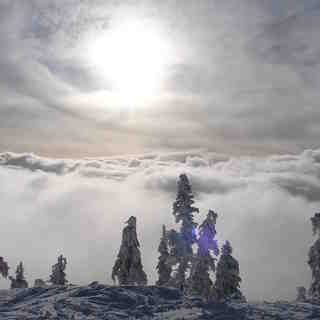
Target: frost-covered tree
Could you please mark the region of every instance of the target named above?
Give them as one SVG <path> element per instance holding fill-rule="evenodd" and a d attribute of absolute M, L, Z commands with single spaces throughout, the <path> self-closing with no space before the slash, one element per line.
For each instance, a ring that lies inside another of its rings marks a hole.
<path fill-rule="evenodd" d="M 58 258 L 58 262 L 52 266 L 52 273 L 51 273 L 49 282 L 50 282 L 54 285 L 64 285 L 68 282 L 66 279 L 66 274 L 65 272 L 67 263 L 67 259 L 61 255 Z"/>
<path fill-rule="evenodd" d="M 16 272 L 15 271 L 16 277 L 14 278 L 10 276 L 9 277 L 9 278 L 11 282 L 11 289 L 23 288 L 27 288 L 28 286 L 28 284 L 24 276 L 24 270 L 23 263 L 21 262 L 17 265 Z"/>
<path fill-rule="evenodd" d="M 184 283 L 187 269 L 188 269 L 190 261 L 192 261 L 193 257 L 192 245 L 197 242 L 196 233 L 197 222 L 195 224 L 193 213 L 199 212 L 199 209 L 193 206 L 194 198 L 189 180 L 186 174 L 180 174 L 177 186 L 178 187 L 176 200 L 173 205 L 173 213 L 176 223 L 181 223 L 181 227 L 178 235 L 175 231 L 170 231 L 169 236 L 170 243 L 172 248 L 171 252 L 175 257 L 178 263 L 179 263 L 175 278 L 177 285 Z"/>
<path fill-rule="evenodd" d="M 313 233 L 317 238 L 313 245 L 311 247 L 309 251 L 309 256 L 308 263 L 311 269 L 312 273 L 312 281 L 311 286 L 309 290 L 310 297 L 314 300 L 320 302 L 320 213 L 316 213 L 311 219 L 312 227 L 313 229 Z"/>
<path fill-rule="evenodd" d="M 222 248 L 222 254 L 217 265 L 216 272 L 216 279 L 214 289 L 217 300 L 228 298 L 239 299 L 243 300 L 244 298 L 240 290 L 240 283 L 241 281 L 239 269 L 239 264 L 237 260 L 232 256 L 232 248 L 229 241 L 226 241 Z"/>
<path fill-rule="evenodd" d="M 175 217 L 176 223 L 182 222 L 180 232 L 185 245 L 185 249 L 187 254 L 192 254 L 192 245 L 197 242 L 195 231 L 194 231 L 198 224 L 194 222 L 193 212 L 199 212 L 199 209 L 193 206 L 192 206 L 194 202 L 193 198 L 194 198 L 189 180 L 186 174 L 181 174 L 177 183 L 178 187 L 176 200 L 173 205 L 173 214 Z"/>
<path fill-rule="evenodd" d="M 9 277 L 8 276 L 9 267 L 7 262 L 6 261 L 5 262 L 3 257 L 0 257 L 0 274 L 5 278 Z"/>
<path fill-rule="evenodd" d="M 170 279 L 171 275 L 172 269 L 171 265 L 168 262 L 169 255 L 168 244 L 168 239 L 165 225 L 163 225 L 162 230 L 162 237 L 159 244 L 158 251 L 160 255 L 158 259 L 158 263 L 156 268 L 158 272 L 159 277 L 157 282 L 155 283 L 158 285 L 164 285 L 168 283 Z"/>
<path fill-rule="evenodd" d="M 296 288 L 297 290 L 297 296 L 296 301 L 301 302 L 306 302 L 307 300 L 306 295 L 307 291 L 306 293 L 306 288 L 302 286 Z"/>
<path fill-rule="evenodd" d="M 209 271 L 215 272 L 215 263 L 216 259 L 211 255 L 213 254 L 217 256 L 219 253 L 217 242 L 215 238 L 216 234 L 216 228 L 215 228 L 217 216 L 218 216 L 214 211 L 210 210 L 209 211 L 206 218 L 203 222 L 199 227 L 199 231 L 198 248 L 197 255 L 194 261 L 189 281 L 190 291 L 193 293 L 198 294 L 208 299 L 211 293 L 211 288 L 213 283 L 210 277 Z"/>
<path fill-rule="evenodd" d="M 169 282 L 166 284 L 169 286 L 174 286 L 179 287 L 184 284 L 185 280 L 186 272 L 188 265 L 188 261 L 184 255 L 185 249 L 185 245 L 182 238 L 180 233 L 173 229 L 172 229 L 167 232 L 168 238 L 168 242 L 170 250 L 169 251 L 168 264 L 172 270 Z"/>
<path fill-rule="evenodd" d="M 115 278 L 117 278 L 120 285 L 147 285 L 147 276 L 143 269 L 141 260 L 140 245 L 137 237 L 136 224 L 136 217 L 131 216 L 127 222 L 128 225 L 123 229 L 122 236 L 122 240 L 119 252 L 112 271 L 112 278 L 115 282 Z"/>
<path fill-rule="evenodd" d="M 34 287 L 39 288 L 46 288 L 47 286 L 47 285 L 43 279 L 37 278 L 39 279 L 35 279 L 34 283 Z"/>

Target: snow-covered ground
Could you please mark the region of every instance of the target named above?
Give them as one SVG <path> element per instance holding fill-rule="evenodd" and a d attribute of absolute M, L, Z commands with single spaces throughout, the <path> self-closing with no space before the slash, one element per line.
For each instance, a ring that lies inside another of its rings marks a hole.
<path fill-rule="evenodd" d="M 257 303 L 233 303 L 203 305 L 198 298 L 183 299 L 177 289 L 152 286 L 148 287 L 133 287 L 129 286 L 115 287 L 94 283 L 88 286 L 73 286 L 23 289 L 17 290 L 0 290 L 0 319 L 97 319 L 101 320 L 106 319 L 110 320 L 125 319 L 190 320 L 202 319 L 227 320 L 258 319 L 279 319 L 294 320 L 309 319 L 320 320 L 320 306 L 313 305 L 308 303 L 291 303 L 283 301 L 272 303 L 265 302 Z"/>

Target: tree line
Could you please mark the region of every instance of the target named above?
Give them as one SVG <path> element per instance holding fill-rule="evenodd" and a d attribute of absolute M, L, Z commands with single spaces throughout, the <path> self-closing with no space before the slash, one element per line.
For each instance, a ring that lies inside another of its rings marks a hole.
<path fill-rule="evenodd" d="M 220 300 L 228 297 L 245 300 L 240 288 L 239 262 L 232 256 L 232 248 L 230 242 L 226 241 L 222 248 L 219 261 L 215 258 L 220 252 L 216 238 L 216 222 L 218 214 L 213 211 L 209 210 L 203 222 L 199 226 L 194 220 L 194 214 L 199 213 L 199 209 L 194 206 L 194 197 L 189 179 L 186 174 L 180 174 L 177 185 L 177 195 L 172 212 L 176 222 L 180 225 L 179 230 L 167 230 L 164 224 L 162 228 L 162 235 L 158 249 L 159 253 L 158 263 L 156 267 L 158 274 L 156 285 L 175 287 L 187 294 L 196 294 L 208 299 L 212 298 Z M 143 269 L 136 230 L 136 218 L 132 216 L 127 222 L 127 226 L 123 229 L 121 246 L 112 271 L 112 279 L 122 285 L 146 285 L 147 277 Z M 212 281 L 210 273 L 216 273 L 216 281 Z"/>
<path fill-rule="evenodd" d="M 8 262 L 4 261 L 3 257 L 0 257 L 0 273 L 4 278 L 8 278 L 11 282 L 10 289 L 17 289 L 28 288 L 28 283 L 25 278 L 24 273 L 24 269 L 23 262 L 20 262 L 17 267 L 15 272 L 15 276 L 13 277 L 9 275 L 9 269 Z M 50 275 L 50 278 L 48 282 L 52 283 L 54 285 L 63 285 L 67 284 L 66 274 L 65 271 L 67 263 L 66 258 L 61 255 L 58 258 L 57 263 L 52 266 L 52 271 Z M 41 279 L 36 279 L 34 285 L 36 287 L 45 287 L 46 283 Z"/>

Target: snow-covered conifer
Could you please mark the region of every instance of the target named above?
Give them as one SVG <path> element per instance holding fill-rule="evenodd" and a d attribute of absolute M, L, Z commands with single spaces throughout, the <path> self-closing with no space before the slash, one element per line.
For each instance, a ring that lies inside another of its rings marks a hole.
<path fill-rule="evenodd" d="M 193 212 L 199 212 L 199 209 L 193 206 L 192 206 L 194 202 L 193 198 L 194 198 L 189 180 L 186 174 L 182 174 L 179 176 L 177 196 L 176 200 L 173 205 L 173 213 L 175 217 L 177 223 L 182 222 L 180 231 L 184 241 L 187 254 L 192 252 L 192 246 L 196 241 L 196 235 L 194 231 L 197 225 L 194 221 Z"/>
<path fill-rule="evenodd" d="M 120 285 L 147 285 L 147 276 L 143 269 L 141 260 L 140 245 L 137 237 L 136 224 L 136 217 L 131 216 L 127 222 L 128 225 L 123 229 L 122 236 L 122 240 L 119 252 L 112 271 L 112 278 L 115 282 L 115 278 L 117 278 Z"/>
<path fill-rule="evenodd" d="M 189 264 L 193 257 L 192 245 L 197 241 L 195 230 L 198 224 L 194 222 L 193 212 L 199 212 L 199 209 L 193 206 L 194 201 L 193 198 L 194 198 L 189 180 L 186 174 L 181 174 L 178 181 L 177 185 L 178 187 L 176 200 L 173 205 L 173 214 L 177 223 L 181 222 L 180 234 L 177 239 L 179 241 L 173 244 L 176 257 L 179 264 L 178 269 L 176 275 L 177 285 L 183 284 L 185 280 L 185 275 L 188 268 Z"/>
<path fill-rule="evenodd" d="M 5 261 L 4 261 L 3 257 L 0 257 L 0 274 L 5 278 L 9 277 L 8 276 L 9 267 L 7 262 Z"/>
<path fill-rule="evenodd" d="M 296 301 L 301 302 L 306 302 L 307 298 L 306 297 L 306 288 L 302 286 L 296 288 L 297 290 L 297 296 Z"/>
<path fill-rule="evenodd" d="M 308 263 L 311 269 L 312 273 L 312 281 L 311 286 L 309 290 L 309 292 L 311 299 L 315 301 L 320 302 L 320 213 L 316 213 L 311 219 L 313 231 L 313 235 L 317 236 L 317 240 L 315 242 L 311 247 L 309 251 L 309 258 Z"/>
<path fill-rule="evenodd" d="M 66 274 L 65 272 L 67 263 L 67 259 L 61 255 L 58 258 L 58 262 L 52 266 L 52 272 L 50 276 L 50 280 L 49 281 L 54 285 L 64 285 L 68 282 L 66 279 Z"/>
<path fill-rule="evenodd" d="M 213 257 L 211 251 L 217 256 L 219 253 L 217 242 L 215 238 L 216 234 L 215 223 L 216 225 L 217 214 L 210 209 L 206 218 L 203 222 L 199 227 L 198 251 L 192 268 L 190 278 L 189 280 L 190 292 L 198 294 L 208 299 L 211 293 L 211 288 L 213 283 L 210 278 L 209 271 L 215 271 L 215 264 L 216 258 Z"/>
<path fill-rule="evenodd" d="M 162 236 L 158 249 L 158 253 L 159 251 L 160 255 L 158 259 L 157 269 L 159 277 L 157 282 L 155 283 L 158 285 L 165 285 L 170 279 L 172 268 L 170 264 L 168 262 L 169 253 L 168 248 L 168 239 L 166 230 L 165 225 L 163 225 L 162 230 Z"/>
<path fill-rule="evenodd" d="M 16 270 L 16 277 L 14 278 L 10 276 L 9 278 L 11 282 L 11 289 L 22 288 L 27 288 L 28 286 L 28 284 L 24 276 L 24 269 L 23 264 L 24 263 L 20 262 L 17 267 Z"/>
<path fill-rule="evenodd" d="M 232 248 L 229 242 L 230 241 L 226 241 L 222 248 L 222 254 L 217 265 L 216 272 L 216 280 L 214 290 L 217 298 L 220 299 L 230 298 L 243 300 L 244 298 L 240 290 L 240 285 L 241 279 L 239 275 L 239 264 L 237 260 L 232 256 Z"/>
<path fill-rule="evenodd" d="M 47 285 L 43 279 L 37 278 L 39 279 L 35 279 L 34 283 L 34 287 L 39 288 L 46 288 L 47 286 Z"/>

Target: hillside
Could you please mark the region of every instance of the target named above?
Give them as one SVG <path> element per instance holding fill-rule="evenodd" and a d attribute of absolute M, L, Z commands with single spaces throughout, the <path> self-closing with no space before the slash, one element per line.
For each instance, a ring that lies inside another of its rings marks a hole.
<path fill-rule="evenodd" d="M 104 319 L 112 320 L 127 319 L 191 320 L 202 319 L 228 320 L 255 319 L 299 320 L 304 319 L 320 319 L 320 307 L 306 303 L 298 303 L 280 302 L 270 303 L 266 302 L 260 303 L 237 303 L 233 302 L 222 304 L 203 305 L 197 298 L 183 299 L 180 293 L 177 289 L 152 286 L 148 287 L 130 286 L 114 287 L 93 283 L 88 286 L 68 286 L 41 288 L 33 288 L 17 290 L 4 290 L 0 292 L 0 319 L 6 320 L 13 319 Z"/>

